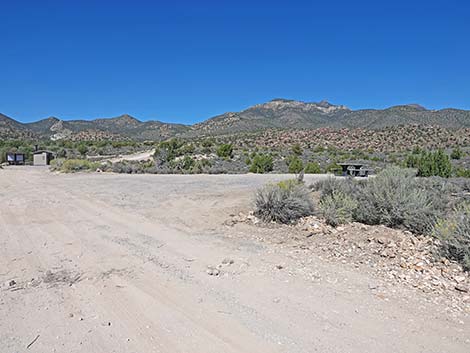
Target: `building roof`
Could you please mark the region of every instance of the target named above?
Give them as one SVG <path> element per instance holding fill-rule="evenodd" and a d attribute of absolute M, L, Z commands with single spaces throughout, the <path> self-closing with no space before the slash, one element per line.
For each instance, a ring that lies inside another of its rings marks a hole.
<path fill-rule="evenodd" d="M 54 152 L 47 150 L 39 150 L 31 152 L 34 154 L 40 154 L 45 153 L 50 154 L 54 154 Z"/>

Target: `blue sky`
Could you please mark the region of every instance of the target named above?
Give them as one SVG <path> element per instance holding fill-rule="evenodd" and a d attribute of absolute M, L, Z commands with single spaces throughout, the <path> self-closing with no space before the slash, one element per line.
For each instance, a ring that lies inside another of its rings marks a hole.
<path fill-rule="evenodd" d="M 404 103 L 419 103 L 429 108 L 451 107 L 470 109 L 470 5 L 465 1 L 360 1 L 171 1 L 65 1 L 0 1 L 0 112 L 24 122 L 32 121 L 53 115 L 63 119 L 107 117 L 128 113 L 142 120 L 155 119 L 170 122 L 193 123 L 227 111 L 235 111 L 278 97 L 310 101 L 326 100 L 354 108 L 381 108 Z"/>

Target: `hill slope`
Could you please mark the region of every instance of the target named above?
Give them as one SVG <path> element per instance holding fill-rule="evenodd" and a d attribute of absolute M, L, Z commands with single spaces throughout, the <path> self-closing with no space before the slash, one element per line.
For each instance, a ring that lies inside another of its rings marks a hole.
<path fill-rule="evenodd" d="M 281 99 L 275 99 L 266 103 L 256 105 L 239 112 L 229 112 L 206 120 L 191 126 L 181 124 L 165 123 L 158 121 L 150 121 L 142 122 L 127 114 L 107 119 L 83 120 L 75 120 L 65 121 L 52 117 L 35 122 L 23 124 L 0 113 L 0 138 L 39 138 L 88 140 L 107 139 L 161 140 L 176 136 L 191 137 L 261 131 L 269 129 L 283 129 L 348 128 L 379 129 L 402 125 L 410 125 L 439 126 L 452 129 L 456 129 L 470 127 L 470 111 L 454 109 L 428 110 L 416 104 L 396 106 L 381 110 L 375 109 L 352 110 L 342 105 L 334 105 L 324 100 L 318 103 Z"/>

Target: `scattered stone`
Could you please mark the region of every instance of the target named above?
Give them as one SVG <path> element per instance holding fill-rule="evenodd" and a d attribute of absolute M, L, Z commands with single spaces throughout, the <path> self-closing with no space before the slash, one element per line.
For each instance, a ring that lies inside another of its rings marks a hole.
<path fill-rule="evenodd" d="M 11 287 L 15 286 L 17 283 L 15 280 L 11 280 L 8 282 L 8 286 Z"/>
<path fill-rule="evenodd" d="M 458 283 L 464 282 L 466 278 L 463 276 L 454 276 L 454 280 Z"/>
<path fill-rule="evenodd" d="M 229 258 L 226 258 L 222 260 L 222 264 L 225 265 L 230 265 L 234 263 L 234 260 Z"/>
<path fill-rule="evenodd" d="M 214 267 L 208 267 L 208 269 L 206 271 L 208 275 L 213 276 L 219 276 L 220 272 L 220 270 Z"/>
<path fill-rule="evenodd" d="M 435 254 L 439 244 L 437 240 L 428 236 L 418 236 L 406 231 L 380 226 L 370 226 L 354 222 L 340 226 L 340 231 L 328 225 L 321 219 L 314 216 L 308 216 L 300 219 L 296 224 L 288 225 L 280 225 L 262 223 L 257 227 L 266 228 L 256 233 L 256 239 L 261 241 L 275 244 L 279 247 L 286 249 L 291 249 L 292 259 L 296 258 L 303 263 L 307 262 L 312 253 L 317 253 L 322 261 L 330 261 L 368 272 L 377 279 L 380 286 L 374 283 L 367 285 L 372 290 L 379 289 L 399 291 L 398 284 L 407 289 L 425 293 L 426 301 L 438 303 L 445 303 L 447 311 L 455 313 L 470 312 L 470 274 L 462 269 L 456 262 L 443 258 L 436 258 Z M 278 270 L 283 269 L 284 265 L 274 265 Z"/>
<path fill-rule="evenodd" d="M 458 284 L 460 285 L 456 285 L 455 288 L 457 291 L 466 293 L 470 292 L 470 291 L 469 287 L 462 285 Z"/>

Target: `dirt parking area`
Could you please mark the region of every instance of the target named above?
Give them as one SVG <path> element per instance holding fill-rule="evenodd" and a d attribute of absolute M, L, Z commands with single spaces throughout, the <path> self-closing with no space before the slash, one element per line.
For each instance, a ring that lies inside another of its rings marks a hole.
<path fill-rule="evenodd" d="M 130 175 L 101 173 L 55 174 L 43 168 L 9 167 L 0 171 L 0 352 L 198 352 L 203 353 L 218 352 L 427 352 L 470 352 L 470 321 L 467 313 L 454 314 L 446 311 L 444 305 L 426 301 L 425 294 L 403 296 L 403 291 L 378 294 L 371 289 L 375 279 L 368 273 L 314 256 L 299 261 L 295 256 L 297 250 L 266 241 L 257 235 L 258 228 L 247 225 L 226 226 L 230 216 L 250 209 L 254 190 L 267 182 L 290 178 L 282 175 Z"/>

